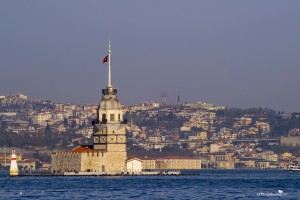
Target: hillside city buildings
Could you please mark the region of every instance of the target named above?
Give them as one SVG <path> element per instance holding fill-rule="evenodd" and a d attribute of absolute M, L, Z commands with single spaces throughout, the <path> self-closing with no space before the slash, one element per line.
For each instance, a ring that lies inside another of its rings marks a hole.
<path fill-rule="evenodd" d="M 183 150 L 191 151 L 190 159 L 198 158 L 202 164 L 198 168 L 221 168 L 225 169 L 246 168 L 255 168 L 259 169 L 272 168 L 284 168 L 289 162 L 296 161 L 300 161 L 300 155 L 289 152 L 278 154 L 268 148 L 264 149 L 257 138 L 269 138 L 271 127 L 265 116 L 255 116 L 249 115 L 239 118 L 235 118 L 231 127 L 225 127 L 225 122 L 224 117 L 216 114 L 219 111 L 223 111 L 224 107 L 209 105 L 203 103 L 187 104 L 161 107 L 159 103 L 151 102 L 143 102 L 139 105 L 133 106 L 126 106 L 122 105 L 122 112 L 113 116 L 119 121 L 118 114 L 123 122 L 123 114 L 125 114 L 129 122 L 123 126 L 126 127 L 126 138 L 134 146 L 144 149 L 146 153 L 154 150 L 160 152 L 169 147 L 176 146 Z M 80 148 L 76 150 L 75 146 L 79 144 L 86 139 L 92 139 L 94 131 L 92 123 L 93 119 L 97 119 L 102 122 L 102 119 L 99 111 L 97 112 L 98 105 L 55 104 L 49 101 L 40 101 L 28 99 L 25 95 L 19 94 L 2 97 L 1 102 L 2 109 L 0 113 L 1 125 L 1 129 L 9 132 L 13 132 L 21 136 L 25 134 L 39 134 L 43 133 L 46 127 L 51 127 L 51 131 L 56 134 L 60 134 L 68 130 L 73 134 L 73 138 L 70 142 L 69 149 L 75 148 L 73 151 L 88 151 L 92 155 L 97 155 L 94 151 Z M 271 140 L 267 142 L 266 146 L 293 146 L 295 147 L 300 145 L 299 128 L 294 128 L 289 131 L 286 137 L 282 137 L 275 140 Z M 156 166 L 156 168 L 162 167 L 161 160 L 164 157 L 152 159 L 155 163 L 150 168 L 150 158 L 138 156 L 134 157 L 129 157 L 130 162 L 140 162 L 140 166 L 147 166 L 149 170 Z M 23 161 L 17 162 L 28 169 L 28 165 L 35 169 L 37 160 L 36 158 L 24 158 Z M 176 128 L 166 126 L 167 120 L 182 122 Z M 138 119 L 144 119 L 139 125 L 136 125 Z M 47 147 L 31 147 L 37 149 L 47 149 Z M 4 165 L 4 156 L 0 157 L 2 165 Z M 191 168 L 193 168 L 199 165 L 191 164 Z M 137 168 L 129 170 L 134 171 L 139 171 Z M 49 167 L 49 163 L 44 163 L 44 165 Z M 175 152 L 170 156 L 177 156 Z M 171 114 L 172 118 L 168 119 Z"/>

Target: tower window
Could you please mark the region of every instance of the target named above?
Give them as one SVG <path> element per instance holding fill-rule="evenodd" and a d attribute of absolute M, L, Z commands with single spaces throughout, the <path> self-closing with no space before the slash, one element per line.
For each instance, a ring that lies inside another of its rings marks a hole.
<path fill-rule="evenodd" d="M 102 114 L 102 120 L 105 120 L 106 118 L 106 114 Z"/>
<path fill-rule="evenodd" d="M 122 120 L 121 119 L 121 117 L 119 113 L 118 115 L 118 121 Z"/>
<path fill-rule="evenodd" d="M 110 121 L 114 121 L 114 114 L 110 114 Z"/>

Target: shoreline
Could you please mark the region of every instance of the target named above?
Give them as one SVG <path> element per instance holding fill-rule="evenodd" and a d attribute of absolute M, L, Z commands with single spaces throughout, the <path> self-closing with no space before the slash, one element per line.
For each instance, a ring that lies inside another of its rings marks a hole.
<path fill-rule="evenodd" d="M 39 171 L 35 171 L 32 173 L 26 173 L 26 174 L 21 172 L 18 176 L 9 176 L 9 172 L 4 170 L 0 170 L 0 172 L 3 176 L 14 177 L 82 177 L 86 176 L 101 177 L 133 177 L 160 176 L 201 176 L 203 172 L 219 172 L 230 171 L 251 172 L 249 173 L 254 172 L 275 171 L 279 171 L 291 173 L 292 172 L 299 172 L 297 171 L 289 171 L 286 169 L 202 169 L 198 170 L 185 170 L 174 172 L 151 172 L 131 174 L 110 173 L 96 172 L 79 172 L 77 173 L 73 172 L 57 173 L 53 173 L 49 172 L 39 173 Z"/>

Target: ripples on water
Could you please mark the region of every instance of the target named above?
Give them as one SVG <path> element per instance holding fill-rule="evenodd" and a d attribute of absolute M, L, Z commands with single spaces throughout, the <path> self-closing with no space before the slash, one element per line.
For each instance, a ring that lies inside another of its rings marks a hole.
<path fill-rule="evenodd" d="M 133 199 L 131 198 L 140 199 L 300 199 L 300 172 L 293 172 L 269 170 L 268 171 L 248 170 L 201 170 L 196 172 L 198 176 L 136 176 L 114 177 L 14 177 L 10 178 L 7 174 L 0 174 L 0 199 Z M 261 192 L 268 193 L 276 193 L 282 189 L 286 196 L 278 197 L 260 197 L 256 194 Z"/>

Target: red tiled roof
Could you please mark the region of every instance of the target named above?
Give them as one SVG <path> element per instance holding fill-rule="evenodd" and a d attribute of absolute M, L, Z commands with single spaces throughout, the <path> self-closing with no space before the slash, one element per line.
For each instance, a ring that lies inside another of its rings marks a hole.
<path fill-rule="evenodd" d="M 105 150 L 97 150 L 93 149 L 93 145 L 81 145 L 69 151 L 63 152 L 54 152 L 51 154 L 62 153 L 86 153 L 90 152 L 90 153 L 103 151 Z"/>
<path fill-rule="evenodd" d="M 79 153 L 90 152 L 94 150 L 93 147 L 94 146 L 86 145 L 87 146 L 82 145 L 80 146 L 79 146 L 71 150 L 70 152 L 75 153 Z"/>
<path fill-rule="evenodd" d="M 71 150 L 70 152 L 75 153 L 80 153 L 95 152 L 102 152 L 106 150 L 101 150 L 93 149 L 93 145 L 82 145 L 80 146 L 79 146 Z"/>

